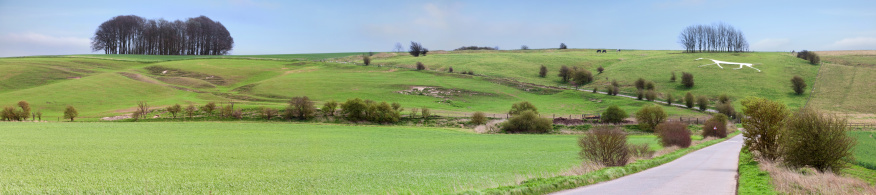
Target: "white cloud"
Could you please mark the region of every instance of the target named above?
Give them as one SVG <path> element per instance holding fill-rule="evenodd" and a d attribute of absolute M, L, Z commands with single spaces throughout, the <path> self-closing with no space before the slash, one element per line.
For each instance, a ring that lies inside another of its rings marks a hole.
<path fill-rule="evenodd" d="M 9 33 L 5 35 L 0 35 L 0 57 L 34 55 L 50 55 L 73 54 L 90 53 L 90 39 L 77 37 L 58 37 L 36 33 Z"/>
<path fill-rule="evenodd" d="M 833 49 L 846 50 L 871 50 L 876 49 L 876 38 L 870 37 L 857 37 L 855 38 L 846 38 L 838 41 L 829 46 Z"/>
<path fill-rule="evenodd" d="M 781 51 L 788 50 L 791 43 L 789 39 L 771 39 L 767 38 L 769 39 L 764 39 L 755 43 L 751 45 L 751 49 L 755 51 Z"/>

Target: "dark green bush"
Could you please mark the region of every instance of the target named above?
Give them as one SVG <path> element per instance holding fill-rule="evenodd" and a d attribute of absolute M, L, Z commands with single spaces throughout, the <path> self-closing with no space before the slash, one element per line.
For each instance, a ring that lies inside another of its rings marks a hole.
<path fill-rule="evenodd" d="M 682 84 L 687 88 L 691 88 L 693 87 L 695 83 L 694 82 L 694 78 L 692 74 L 691 73 L 683 72 L 682 79 Z"/>
<path fill-rule="evenodd" d="M 728 102 L 726 103 L 720 103 L 716 105 L 716 109 L 718 112 L 727 116 L 734 117 L 734 119 L 736 115 L 736 111 L 732 104 L 733 103 Z"/>
<path fill-rule="evenodd" d="M 536 114 L 538 114 L 538 110 L 534 105 L 527 101 L 523 101 L 525 102 L 521 102 L 513 104 L 511 109 L 509 112 L 510 115 L 516 115 L 521 113 L 525 111 L 531 111 L 535 113 Z"/>
<path fill-rule="evenodd" d="M 607 108 L 602 114 L 601 118 L 603 122 L 608 123 L 615 123 L 615 124 L 623 122 L 628 116 L 628 114 L 623 110 L 621 110 L 618 106 L 614 105 L 612 105 Z"/>
<path fill-rule="evenodd" d="M 642 78 L 638 78 L 634 83 L 634 85 L 636 88 L 637 89 L 642 90 L 640 89 L 645 89 L 646 85 L 645 87 L 647 81 L 646 80 Z"/>
<path fill-rule="evenodd" d="M 722 103 L 729 103 L 730 101 L 730 97 L 726 94 L 722 94 L 718 96 L 718 103 L 724 104 Z"/>
<path fill-rule="evenodd" d="M 659 124 L 665 122 L 668 116 L 660 106 L 656 105 L 644 105 L 640 110 L 635 113 L 635 116 L 641 130 L 653 132 L 655 127 Z"/>
<path fill-rule="evenodd" d="M 689 92 L 685 94 L 684 100 L 685 106 L 688 108 L 693 108 L 694 104 L 694 96 Z"/>
<path fill-rule="evenodd" d="M 798 95 L 800 95 L 804 93 L 807 85 L 802 77 L 798 76 L 794 76 L 791 80 L 792 86 L 793 91 Z"/>
<path fill-rule="evenodd" d="M 709 136 L 719 138 L 723 138 L 727 137 L 727 116 L 723 114 L 718 113 L 711 118 L 705 121 L 702 132 L 702 135 L 704 138 Z"/>
<path fill-rule="evenodd" d="M 547 71 L 547 68 L 543 65 L 542 64 L 539 70 L 539 77 L 543 77 L 542 78 L 546 77 L 548 69 Z"/>
<path fill-rule="evenodd" d="M 624 131 L 617 127 L 601 126 L 589 131 L 583 136 L 579 138 L 578 143 L 581 148 L 579 155 L 582 159 L 588 160 L 605 166 L 622 166 L 627 164 L 629 156 L 629 150 L 626 144 L 627 139 Z"/>
<path fill-rule="evenodd" d="M 487 120 L 486 115 L 482 112 L 478 112 L 480 111 L 473 113 L 471 117 L 471 123 L 477 125 L 481 125 L 485 124 Z"/>
<path fill-rule="evenodd" d="M 784 127 L 784 121 L 788 114 L 787 108 L 784 104 L 766 99 L 762 98 L 751 97 L 742 100 L 743 112 L 746 117 L 742 118 L 744 142 L 744 146 L 748 148 L 755 155 L 766 160 L 774 161 L 780 157 L 779 145 L 777 140 L 781 131 Z"/>
<path fill-rule="evenodd" d="M 425 65 L 421 62 L 417 62 L 416 65 L 416 70 L 424 70 L 426 69 Z"/>
<path fill-rule="evenodd" d="M 645 92 L 645 96 L 646 100 L 650 101 L 654 101 L 657 97 L 657 93 L 653 90 L 648 90 Z"/>
<path fill-rule="evenodd" d="M 837 116 L 824 114 L 811 109 L 805 108 L 789 117 L 783 130 L 779 140 L 781 151 L 781 156 L 785 164 L 791 167 L 798 168 L 806 166 L 810 166 L 821 172 L 829 171 L 835 173 L 840 173 L 842 169 L 847 167 L 849 162 L 854 162 L 854 157 L 853 150 L 856 143 L 856 139 L 847 135 L 847 121 Z"/>
<path fill-rule="evenodd" d="M 540 118 L 536 113 L 531 110 L 526 110 L 512 117 L 506 122 L 502 123 L 502 131 L 510 133 L 548 133 L 552 128 L 552 123 L 551 119 L 544 118 Z"/>
<path fill-rule="evenodd" d="M 667 106 L 668 105 L 672 105 L 673 101 L 674 101 L 673 97 L 671 93 L 668 93 L 666 97 Z"/>
<path fill-rule="evenodd" d="M 704 111 L 709 107 L 707 107 L 709 103 L 708 99 L 704 96 L 699 96 L 697 99 L 697 104 L 698 108 L 702 111 Z"/>

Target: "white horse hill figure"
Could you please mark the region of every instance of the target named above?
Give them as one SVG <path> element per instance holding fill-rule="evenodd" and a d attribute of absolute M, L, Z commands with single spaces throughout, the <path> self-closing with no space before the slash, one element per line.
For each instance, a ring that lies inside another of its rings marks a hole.
<path fill-rule="evenodd" d="M 722 64 L 731 65 L 740 65 L 740 67 L 739 68 L 735 68 L 734 70 L 739 69 L 741 69 L 746 66 L 753 69 L 758 70 L 756 71 L 761 72 L 761 70 L 752 67 L 753 64 L 749 63 L 728 62 L 727 62 L 712 59 L 708 59 L 714 62 L 713 64 L 708 64 L 702 65 L 699 67 L 711 65 L 716 65 L 722 69 L 724 68 L 720 65 Z M 695 60 L 700 60 L 705 58 L 699 58 Z"/>

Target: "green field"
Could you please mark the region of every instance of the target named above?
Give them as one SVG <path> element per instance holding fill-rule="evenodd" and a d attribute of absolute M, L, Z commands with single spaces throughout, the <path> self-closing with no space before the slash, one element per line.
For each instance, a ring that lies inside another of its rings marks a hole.
<path fill-rule="evenodd" d="M 818 76 L 818 81 L 810 104 L 817 108 L 847 114 L 868 114 L 871 118 L 865 118 L 863 122 L 876 122 L 872 117 L 876 110 L 876 84 L 876 59 L 876 55 L 826 55 L 823 57 L 824 65 Z"/>
<path fill-rule="evenodd" d="M 876 170 L 876 133 L 869 131 L 853 131 L 848 134 L 853 137 L 857 139 L 857 144 L 854 150 L 854 155 L 856 159 L 856 164 L 869 169 Z"/>
<path fill-rule="evenodd" d="M 303 194 L 390 194 L 405 193 L 426 194 L 447 193 L 515 184 L 521 178 L 554 176 L 582 162 L 578 157 L 577 135 L 474 134 L 451 129 L 400 127 L 321 125 L 282 123 L 222 123 L 208 122 L 170 123 L 154 122 L 150 123 L 0 123 L 0 194 L 134 194 L 231 194 L 250 193 L 283 194 L 291 192 Z M 655 150 L 660 148 L 653 136 L 631 136 L 629 143 L 649 143 Z"/>
<path fill-rule="evenodd" d="M 302 54 L 280 54 L 258 55 L 234 55 L 212 56 L 184 55 L 147 55 L 125 54 L 94 54 L 58 56 L 61 57 L 69 57 L 86 58 L 105 59 L 127 61 L 150 62 L 169 61 L 199 59 L 210 59 L 219 58 L 226 59 L 230 58 L 251 59 L 282 60 L 318 60 L 330 58 L 338 58 L 356 55 L 361 55 L 367 52 L 349 52 L 345 53 L 324 53 Z"/>

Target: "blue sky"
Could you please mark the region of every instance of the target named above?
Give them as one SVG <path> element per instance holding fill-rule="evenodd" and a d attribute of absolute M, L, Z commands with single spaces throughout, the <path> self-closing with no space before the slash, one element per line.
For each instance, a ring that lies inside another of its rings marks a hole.
<path fill-rule="evenodd" d="M 636 1 L 414 1 L 275 1 L 241 0 L 191 1 L 182 0 L 118 1 L 52 1 L 32 0 L 22 1 L 0 0 L 0 57 L 34 55 L 85 54 L 92 53 L 89 46 L 90 38 L 99 24 L 115 16 L 132 14 L 152 19 L 182 20 L 203 15 L 225 24 L 235 41 L 233 55 L 266 54 L 389 51 L 398 41 L 406 46 L 413 40 L 432 50 L 449 50 L 462 46 L 497 46 L 501 49 L 518 49 L 522 44 L 534 48 L 554 48 L 563 42 L 571 48 L 682 49 L 677 42 L 677 36 L 684 27 L 696 24 L 727 23 L 744 31 L 753 51 L 840 50 L 876 49 L 876 1 L 750 1 L 744 0 L 722 1 L 698 0 Z"/>

